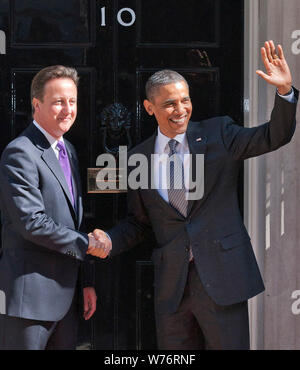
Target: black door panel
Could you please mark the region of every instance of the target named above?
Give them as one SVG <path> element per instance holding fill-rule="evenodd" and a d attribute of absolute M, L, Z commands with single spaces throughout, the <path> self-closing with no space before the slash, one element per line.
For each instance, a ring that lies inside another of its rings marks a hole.
<path fill-rule="evenodd" d="M 105 143 L 108 148 L 126 143 L 128 138 L 122 136 L 115 138 L 107 137 L 107 143 L 103 142 L 102 114 L 106 108 L 110 113 L 112 104 L 119 102 L 128 114 L 130 140 L 133 146 L 147 138 L 155 131 L 157 124 L 143 109 L 144 89 L 145 82 L 152 73 L 163 68 L 172 68 L 183 74 L 189 83 L 193 106 L 193 121 L 220 115 L 230 115 L 240 124 L 243 117 L 243 0 L 186 0 L 182 1 L 158 0 L 0 0 L 0 30 L 4 31 L 6 38 L 6 54 L 0 54 L 0 106 L 1 124 L 0 151 L 25 128 L 31 118 L 30 93 L 30 82 L 36 72 L 47 65 L 62 64 L 76 67 L 80 75 L 78 117 L 74 126 L 67 136 L 77 149 L 80 162 L 84 196 L 86 230 L 91 231 L 95 227 L 108 229 L 126 215 L 126 193 L 114 194 L 97 194 L 87 193 L 87 168 L 96 167 L 96 157 L 105 151 Z M 79 348 L 110 349 L 155 349 L 156 345 L 153 300 L 153 265 L 151 261 L 153 243 L 149 241 L 108 261 L 93 259 L 94 278 L 98 296 L 98 310 L 89 322 L 81 320 L 78 341 Z M 240 181 L 239 194 L 242 205 L 242 181 Z"/>

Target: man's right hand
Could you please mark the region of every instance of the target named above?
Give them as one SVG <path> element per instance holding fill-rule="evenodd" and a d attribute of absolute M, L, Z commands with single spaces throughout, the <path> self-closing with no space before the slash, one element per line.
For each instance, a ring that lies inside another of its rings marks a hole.
<path fill-rule="evenodd" d="M 112 244 L 110 239 L 104 231 L 99 229 L 95 229 L 93 232 L 88 234 L 89 240 L 89 245 L 88 249 L 86 253 L 101 258 L 106 258 L 110 252 L 112 248 Z"/>

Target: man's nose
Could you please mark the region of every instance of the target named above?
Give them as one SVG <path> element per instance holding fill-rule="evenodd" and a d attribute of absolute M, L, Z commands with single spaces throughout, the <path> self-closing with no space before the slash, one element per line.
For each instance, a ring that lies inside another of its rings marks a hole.
<path fill-rule="evenodd" d="M 185 108 L 183 104 L 179 103 L 176 107 L 176 109 L 175 109 L 178 114 L 182 114 L 185 113 Z"/>
<path fill-rule="evenodd" d="M 69 102 L 66 102 L 64 105 L 64 112 L 67 113 L 71 113 L 72 110 L 71 105 Z"/>

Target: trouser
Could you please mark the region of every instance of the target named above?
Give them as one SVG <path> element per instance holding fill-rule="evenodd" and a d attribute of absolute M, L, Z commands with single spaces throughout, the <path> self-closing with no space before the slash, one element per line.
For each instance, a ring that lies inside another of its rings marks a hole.
<path fill-rule="evenodd" d="M 0 315 L 0 350 L 71 350 L 76 348 L 77 333 L 78 309 L 76 294 L 66 315 L 58 322 L 34 320 L 4 315 Z"/>
<path fill-rule="evenodd" d="M 209 297 L 204 288 L 197 272 L 194 262 L 190 262 L 187 282 L 182 300 L 177 311 L 171 314 L 162 314 L 156 313 L 156 320 L 158 348 L 162 350 L 188 350 L 211 349 L 244 350 L 249 349 L 249 331 L 248 308 L 247 301 L 236 304 L 225 306 L 218 305 Z"/>

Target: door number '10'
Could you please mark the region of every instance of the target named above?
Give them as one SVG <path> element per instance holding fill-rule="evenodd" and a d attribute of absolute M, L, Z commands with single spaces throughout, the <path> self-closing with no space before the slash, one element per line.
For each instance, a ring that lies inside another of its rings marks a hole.
<path fill-rule="evenodd" d="M 119 24 L 125 27 L 129 27 L 133 25 L 134 24 L 136 19 L 136 15 L 133 9 L 129 8 L 123 8 L 119 10 L 117 14 L 117 19 Z M 101 27 L 107 26 L 106 25 L 106 9 L 107 8 L 103 7 L 101 9 Z M 122 20 L 122 15 L 125 11 L 126 14 L 126 12 L 130 14 L 131 18 L 132 19 L 128 22 L 124 22 L 123 18 Z"/>

